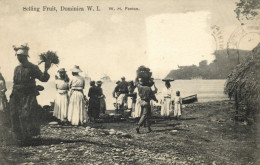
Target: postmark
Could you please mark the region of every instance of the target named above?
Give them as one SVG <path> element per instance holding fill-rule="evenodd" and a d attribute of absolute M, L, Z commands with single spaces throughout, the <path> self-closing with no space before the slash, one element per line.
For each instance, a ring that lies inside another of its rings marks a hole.
<path fill-rule="evenodd" d="M 216 25 L 212 25 L 211 28 L 211 35 L 213 36 L 215 43 L 215 50 L 218 51 L 216 50 L 220 50 L 224 49 L 224 40 L 222 28 Z"/>
<path fill-rule="evenodd" d="M 260 26 L 255 24 L 251 24 L 253 25 L 245 25 L 237 27 L 233 32 L 229 38 L 227 44 L 227 53 L 229 56 L 233 55 L 237 55 L 238 59 L 238 63 L 240 63 L 239 57 L 240 55 L 240 51 L 245 50 L 252 50 L 260 41 Z"/>

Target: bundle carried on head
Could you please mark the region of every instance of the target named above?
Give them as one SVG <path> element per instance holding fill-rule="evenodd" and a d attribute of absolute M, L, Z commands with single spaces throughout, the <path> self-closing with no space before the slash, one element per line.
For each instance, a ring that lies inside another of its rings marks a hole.
<path fill-rule="evenodd" d="M 58 65 L 59 63 L 59 58 L 56 53 L 56 52 L 51 51 L 47 51 L 47 52 L 42 53 L 38 56 L 40 56 L 40 61 L 38 65 L 39 65 L 43 62 L 50 62 L 48 63 L 53 64 Z"/>
<path fill-rule="evenodd" d="M 153 84 L 152 73 L 149 68 L 146 67 L 142 65 L 143 66 L 138 67 L 138 68 L 136 72 L 137 73 L 136 82 L 138 82 L 138 79 L 141 78 L 146 86 L 151 86 Z"/>
<path fill-rule="evenodd" d="M 28 52 L 29 50 L 28 44 L 24 44 L 24 45 L 17 46 L 13 45 L 13 47 L 16 53 L 16 55 L 24 55 L 29 56 Z"/>
<path fill-rule="evenodd" d="M 18 46 L 13 45 L 13 47 L 16 52 L 20 49 L 26 50 L 30 50 L 29 49 L 27 42 L 26 44 Z"/>

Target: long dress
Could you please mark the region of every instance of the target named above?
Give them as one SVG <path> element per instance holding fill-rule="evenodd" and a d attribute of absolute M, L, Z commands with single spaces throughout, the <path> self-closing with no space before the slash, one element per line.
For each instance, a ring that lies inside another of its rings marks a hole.
<path fill-rule="evenodd" d="M 136 100 L 136 101 L 133 113 L 132 112 L 132 116 L 133 118 L 137 118 L 141 117 L 141 107 L 140 103 L 141 99 L 139 95 L 138 88 L 135 88 L 134 93 L 136 93 L 136 97 L 137 95 Z"/>
<path fill-rule="evenodd" d="M 85 81 L 84 78 L 78 75 L 75 75 L 70 82 L 70 87 L 71 89 L 69 106 L 68 111 L 68 121 L 71 122 L 72 125 L 80 125 L 85 123 L 87 119 L 87 114 L 85 105 L 86 103 L 84 97 L 83 90 L 85 85 Z"/>
<path fill-rule="evenodd" d="M 36 87 L 35 79 L 38 79 L 43 82 L 48 82 L 50 75 L 46 72 L 42 73 L 38 66 L 28 62 L 20 65 L 15 68 L 13 82 L 13 88 L 12 93 L 10 97 L 9 108 L 10 106 L 10 115 L 13 134 L 15 140 L 22 141 L 30 139 L 33 136 L 40 134 L 40 127 L 38 109 L 39 108 L 36 97 L 39 93 Z"/>
<path fill-rule="evenodd" d="M 98 119 L 97 118 L 99 117 L 100 109 L 100 101 L 98 97 L 98 88 L 95 86 L 93 86 L 89 88 L 88 97 L 89 95 L 89 101 L 88 114 L 90 118 Z"/>
<path fill-rule="evenodd" d="M 0 79 L 0 126 L 3 125 L 9 125 L 8 120 L 9 122 L 8 118 L 7 105 L 8 104 L 7 99 L 5 93 L 7 91 L 4 78 L 3 78 L 1 74 L 0 77 L 1 78 L 3 79 Z"/>
<path fill-rule="evenodd" d="M 174 117 L 180 117 L 181 115 L 181 110 L 182 102 L 182 98 L 179 96 L 175 96 L 174 101 Z"/>
<path fill-rule="evenodd" d="M 7 99 L 5 93 L 7 89 L 6 88 L 5 81 L 4 80 L 0 80 L 0 111 L 2 112 L 6 110 L 7 106 Z"/>
<path fill-rule="evenodd" d="M 154 100 L 151 100 L 150 102 L 152 112 L 155 108 L 155 104 Z M 156 94 L 158 89 L 157 88 L 154 83 L 153 86 L 151 88 L 154 94 Z"/>
<path fill-rule="evenodd" d="M 68 112 L 69 99 L 68 95 L 68 91 L 69 87 L 68 83 L 61 79 L 57 79 L 56 82 L 57 92 L 55 100 L 54 109 L 54 111 L 53 116 L 54 116 L 60 120 L 62 121 L 66 121 L 67 120 Z"/>
<path fill-rule="evenodd" d="M 129 93 L 127 97 L 127 103 L 128 109 L 132 111 L 133 112 L 135 105 L 135 97 L 133 93 L 134 93 L 135 87 L 136 86 L 129 86 L 128 89 Z"/>
<path fill-rule="evenodd" d="M 103 89 L 100 87 L 98 87 L 99 89 L 100 100 L 99 98 L 100 102 L 100 113 L 101 113 L 105 114 L 106 108 L 106 104 L 105 97 L 103 93 Z"/>
<path fill-rule="evenodd" d="M 172 88 L 168 88 L 164 87 L 162 91 L 162 95 L 161 108 L 161 116 L 169 117 L 170 116 L 170 112 L 174 111 L 173 110 L 173 106 L 172 104 L 173 98 L 173 92 Z"/>

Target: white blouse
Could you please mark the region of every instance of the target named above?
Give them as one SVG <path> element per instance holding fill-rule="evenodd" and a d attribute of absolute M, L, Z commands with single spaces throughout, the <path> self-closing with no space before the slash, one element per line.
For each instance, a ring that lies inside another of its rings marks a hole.
<path fill-rule="evenodd" d="M 168 88 L 164 87 L 162 91 L 162 97 L 165 98 L 171 98 L 172 101 L 174 99 L 174 95 L 173 90 L 172 88 Z"/>
<path fill-rule="evenodd" d="M 74 75 L 70 82 L 70 88 L 73 89 L 80 89 L 78 90 L 84 89 L 85 85 L 85 81 L 84 78 L 78 75 L 75 76 Z"/>

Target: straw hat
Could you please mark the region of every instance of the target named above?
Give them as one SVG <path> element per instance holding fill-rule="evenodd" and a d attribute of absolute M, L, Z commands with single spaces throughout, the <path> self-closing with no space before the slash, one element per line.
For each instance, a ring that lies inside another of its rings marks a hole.
<path fill-rule="evenodd" d="M 101 85 L 102 83 L 102 81 L 97 81 L 96 83 L 97 85 Z"/>
<path fill-rule="evenodd" d="M 78 73 L 83 71 L 78 67 L 80 66 L 76 65 L 71 69 L 70 70 L 71 72 L 75 72 Z"/>

